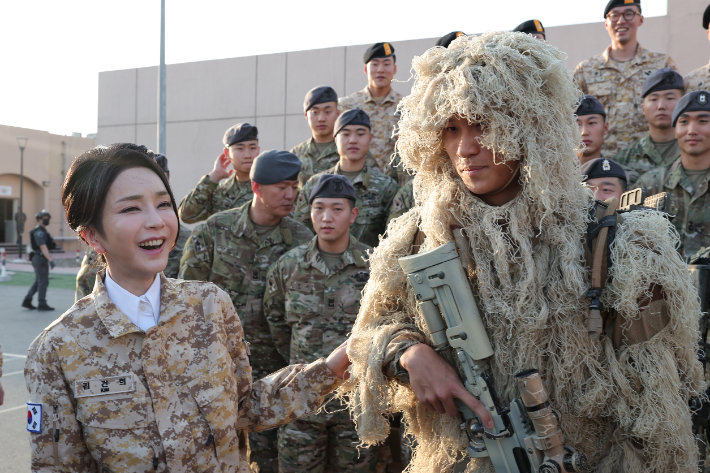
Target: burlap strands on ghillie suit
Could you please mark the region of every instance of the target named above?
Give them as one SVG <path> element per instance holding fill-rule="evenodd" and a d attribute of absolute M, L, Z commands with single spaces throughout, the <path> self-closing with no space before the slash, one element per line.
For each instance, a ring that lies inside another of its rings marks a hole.
<path fill-rule="evenodd" d="M 417 403 L 410 386 L 391 378 L 395 352 L 417 340 L 429 343 L 429 335 L 397 258 L 412 254 L 412 242 L 418 227 L 426 236 L 421 252 L 453 240 L 451 226 L 464 227 L 476 269 L 469 274 L 494 350 L 491 373 L 505 405 L 518 394 L 513 375 L 532 366 L 540 370 L 555 407 L 561 411 L 566 442 L 586 454 L 595 472 L 690 471 L 696 468 L 696 453 L 687 401 L 703 389 L 702 370 L 697 358 L 699 304 L 683 262 L 676 253 L 677 234 L 662 216 L 645 212 L 624 218 L 611 251 L 613 280 L 604 291 L 603 300 L 626 320 L 639 319 L 639 303 L 654 285 L 662 286 L 671 321 L 649 341 L 615 348 L 608 337 L 590 341 L 585 325 L 590 274 L 584 263 L 583 241 L 593 196 L 582 184 L 576 150 L 581 138 L 573 114 L 580 93 L 565 67 L 562 53 L 547 43 L 520 33 L 497 32 L 475 37 L 460 37 L 447 48 L 432 48 L 412 62 L 416 80 L 412 93 L 400 103 L 398 150 L 405 166 L 414 171 L 415 208 L 390 224 L 387 235 L 371 257 L 371 274 L 348 349 L 352 376 L 340 392 L 348 396 L 363 444 L 380 443 L 390 432 L 386 414 L 403 411 L 407 432 L 418 439 L 410 472 L 451 471 L 456 460 L 466 455 L 467 440 L 458 420 L 426 409 Z M 495 151 L 496 161 L 513 166 L 519 161 L 522 192 L 505 206 L 491 207 L 470 193 L 458 176 L 442 145 L 442 130 L 448 119 L 456 114 L 484 126 L 483 145 Z M 489 460 L 471 460 L 469 471 L 490 471 Z"/>

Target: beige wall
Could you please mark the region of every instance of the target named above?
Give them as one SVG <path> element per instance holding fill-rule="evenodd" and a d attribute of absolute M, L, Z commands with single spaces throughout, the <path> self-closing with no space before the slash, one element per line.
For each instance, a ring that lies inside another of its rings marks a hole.
<path fill-rule="evenodd" d="M 170 160 L 172 184 L 178 201 L 192 189 L 201 176 L 211 171 L 215 159 L 222 149 L 221 139 L 225 130 L 235 123 L 246 121 L 258 126 L 262 149 L 288 149 L 311 136 L 302 112 L 303 96 L 315 85 L 331 85 L 342 97 L 366 86 L 361 56 L 368 45 L 351 46 L 171 65 L 167 66 L 167 155 Z M 102 72 L 99 76 L 98 143 L 105 144 L 121 141 L 135 142 L 156 149 L 157 67 Z M 708 62 L 710 58 L 710 44 L 700 21 L 708 0 L 668 0 L 668 16 L 647 19 L 639 31 L 639 40 L 644 47 L 671 54 L 683 74 Z M 602 52 L 610 42 L 602 20 L 594 23 L 547 28 L 548 41 L 568 53 L 567 64 L 571 71 L 583 59 Z M 398 68 L 394 89 L 405 94 L 411 89 L 410 70 L 412 58 L 434 45 L 437 38 L 395 42 Z"/>
<path fill-rule="evenodd" d="M 53 216 L 48 231 L 55 237 L 76 237 L 66 224 L 61 202 L 61 187 L 66 169 L 71 165 L 72 159 L 85 150 L 95 146 L 95 140 L 86 138 L 56 135 L 43 131 L 0 125 L 0 186 L 11 186 L 12 194 L 8 197 L 18 202 L 20 193 L 20 152 L 16 138 L 21 136 L 29 138 L 24 153 L 24 161 L 23 210 L 27 217 L 23 239 L 24 244 L 29 242 L 29 231 L 37 224 L 33 216 L 44 208 Z M 4 233 L 0 238 L 0 247 L 5 237 Z M 0 198 L 9 198 L 3 194 Z M 73 250 L 76 245 L 69 245 Z M 14 238 L 10 243 L 15 243 Z"/>

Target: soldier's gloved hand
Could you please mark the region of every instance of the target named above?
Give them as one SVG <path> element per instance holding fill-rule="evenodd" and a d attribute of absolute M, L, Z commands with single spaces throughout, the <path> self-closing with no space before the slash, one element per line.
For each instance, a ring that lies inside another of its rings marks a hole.
<path fill-rule="evenodd" d="M 218 182 L 225 178 L 229 177 L 235 172 L 234 169 L 227 169 L 231 164 L 229 153 L 228 149 L 224 149 L 215 162 L 213 171 L 209 175 L 210 180 L 214 182 Z"/>
<path fill-rule="evenodd" d="M 481 402 L 468 392 L 463 385 L 455 368 L 432 348 L 426 344 L 420 343 L 407 348 L 399 359 L 400 365 L 409 372 L 410 384 L 418 400 L 426 407 L 441 413 L 457 418 L 460 414 L 453 399 L 459 399 L 475 412 L 486 427 L 493 428 L 492 418 Z"/>
<path fill-rule="evenodd" d="M 53 269 L 54 269 L 56 265 L 54 261 L 50 261 L 49 264 L 50 268 Z"/>

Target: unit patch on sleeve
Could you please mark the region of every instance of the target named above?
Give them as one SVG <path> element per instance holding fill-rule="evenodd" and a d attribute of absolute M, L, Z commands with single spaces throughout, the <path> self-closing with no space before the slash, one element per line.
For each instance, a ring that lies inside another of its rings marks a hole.
<path fill-rule="evenodd" d="M 27 431 L 34 433 L 42 433 L 42 403 L 33 403 L 27 402 Z"/>

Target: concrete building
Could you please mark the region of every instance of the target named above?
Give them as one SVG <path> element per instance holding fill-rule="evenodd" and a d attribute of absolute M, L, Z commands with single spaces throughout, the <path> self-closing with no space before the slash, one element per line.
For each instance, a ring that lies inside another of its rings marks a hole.
<path fill-rule="evenodd" d="M 72 251 L 77 248 L 77 235 L 67 226 L 61 202 L 61 188 L 66 172 L 73 158 L 95 145 L 95 140 L 74 136 L 55 135 L 44 131 L 0 125 L 0 246 L 9 247 L 17 242 L 14 216 L 19 207 L 20 187 L 20 151 L 16 137 L 28 137 L 24 153 L 23 211 L 27 218 L 23 235 L 23 244 L 29 243 L 29 231 L 36 226 L 35 214 L 45 208 L 52 216 L 48 230 L 66 250 Z"/>
<path fill-rule="evenodd" d="M 227 128 L 237 122 L 249 122 L 259 127 L 261 149 L 289 149 L 311 135 L 303 114 L 302 104 L 305 93 L 315 85 L 331 85 L 342 96 L 355 92 L 367 85 L 361 56 L 368 45 L 351 46 L 179 64 L 167 65 L 167 137 L 166 154 L 170 160 L 172 185 L 178 201 L 192 189 L 200 177 L 210 172 L 214 161 L 222 149 L 221 138 Z M 122 141 L 143 144 L 154 150 L 156 146 L 157 86 L 158 67 L 102 72 L 99 77 L 98 143 L 105 144 Z M 668 15 L 661 17 L 648 18 L 639 30 L 639 41 L 644 47 L 672 55 L 682 74 L 708 63 L 710 57 L 710 43 L 701 25 L 702 14 L 709 0 L 668 0 Z M 602 20 L 592 23 L 547 28 L 547 40 L 567 53 L 567 64 L 571 72 L 579 62 L 604 50 L 611 43 Z M 411 90 L 410 67 L 413 57 L 434 46 L 438 37 L 394 42 L 399 70 L 393 88 L 404 95 Z M 602 18 L 604 2 L 600 2 L 600 11 L 595 20 Z"/>

